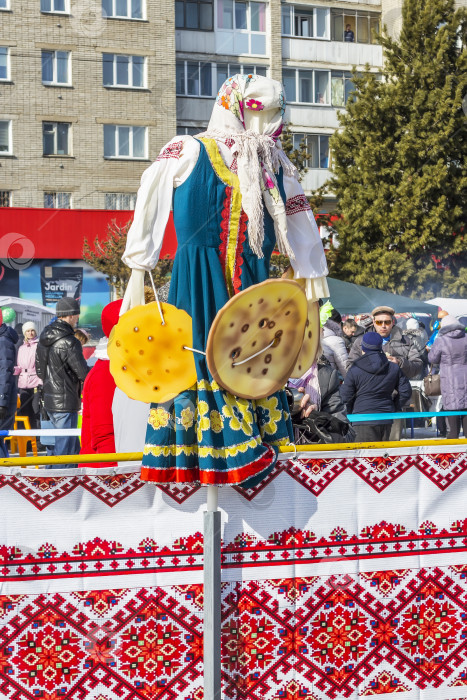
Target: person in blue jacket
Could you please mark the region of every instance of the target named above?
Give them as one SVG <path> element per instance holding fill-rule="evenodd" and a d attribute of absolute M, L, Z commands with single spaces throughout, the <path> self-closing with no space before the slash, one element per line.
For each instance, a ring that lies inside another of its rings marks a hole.
<path fill-rule="evenodd" d="M 397 363 L 389 361 L 382 349 L 382 336 L 375 332 L 368 332 L 363 335 L 362 346 L 363 355 L 355 361 L 348 371 L 341 389 L 341 395 L 349 413 L 367 413 L 380 414 L 396 412 L 400 411 L 402 406 L 410 399 L 412 391 L 410 383 Z M 392 421 L 378 418 L 370 422 L 358 423 L 354 424 L 356 432 L 356 442 L 362 442 L 384 441 L 389 439 Z"/>
<path fill-rule="evenodd" d="M 0 309 L 0 430 L 8 430 L 13 429 L 17 403 L 17 379 L 14 373 L 16 361 L 16 344 L 18 340 L 18 336 L 15 330 L 6 325 L 3 321 L 3 316 Z M 2 437 L 0 437 L 0 457 L 8 457 L 8 452 Z"/>

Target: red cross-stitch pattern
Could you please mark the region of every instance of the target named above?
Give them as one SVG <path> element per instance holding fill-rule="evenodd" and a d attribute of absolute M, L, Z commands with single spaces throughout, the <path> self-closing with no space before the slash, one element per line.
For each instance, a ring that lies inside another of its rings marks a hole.
<path fill-rule="evenodd" d="M 287 215 L 291 215 L 295 214 L 299 212 L 311 210 L 311 207 L 306 196 L 304 194 L 300 194 L 287 200 L 285 206 Z"/>
<path fill-rule="evenodd" d="M 337 458 L 306 458 L 278 461 L 269 476 L 255 488 L 245 490 L 239 486 L 232 487 L 250 502 L 281 474 L 286 474 L 317 497 L 345 472 L 352 471 L 378 493 L 386 489 L 410 469 L 417 469 L 443 492 L 467 471 L 467 457 L 465 452 L 454 453 L 419 455 L 401 455 L 368 457 L 344 455 Z M 38 509 L 42 510 L 76 489 L 83 488 L 109 507 L 113 507 L 139 490 L 145 484 L 140 479 L 139 472 L 134 471 L 115 475 L 95 475 L 89 474 L 54 477 L 50 476 L 28 477 L 10 474 L 0 476 L 0 488 L 9 486 Z M 146 488 L 159 488 L 177 503 L 181 504 L 199 490 L 200 486 L 196 484 L 181 485 L 169 484 L 156 486 L 146 484 Z M 225 240 L 221 247 L 221 259 L 225 258 Z M 237 260 L 237 277 L 241 260 Z"/>
<path fill-rule="evenodd" d="M 224 700 L 337 700 L 395 693 L 400 700 L 423 696 L 423 689 L 440 699 L 467 697 L 466 609 L 467 587 L 464 565 L 348 575 L 316 576 L 308 578 L 224 583 L 222 598 L 222 674 Z M 203 600 L 201 584 L 176 586 L 0 597 L 0 698 L 7 700 L 61 700 L 202 700 L 202 628 Z M 389 588 L 380 584 L 383 580 L 391 581 Z M 465 687 L 465 696 L 458 693 Z"/>

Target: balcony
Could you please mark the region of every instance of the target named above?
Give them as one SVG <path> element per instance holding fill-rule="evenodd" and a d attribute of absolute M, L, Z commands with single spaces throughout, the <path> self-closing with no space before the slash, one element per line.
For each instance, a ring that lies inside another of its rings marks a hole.
<path fill-rule="evenodd" d="M 199 53 L 209 55 L 215 53 L 216 44 L 214 32 L 181 30 L 176 30 L 175 35 L 176 52 L 193 53 Z"/>
<path fill-rule="evenodd" d="M 363 66 L 367 63 L 374 67 L 382 67 L 382 47 L 378 45 L 320 40 L 315 40 L 307 38 L 282 37 L 282 46 L 283 59 L 300 62 L 313 62 L 327 64 L 336 64 L 340 66 Z"/>

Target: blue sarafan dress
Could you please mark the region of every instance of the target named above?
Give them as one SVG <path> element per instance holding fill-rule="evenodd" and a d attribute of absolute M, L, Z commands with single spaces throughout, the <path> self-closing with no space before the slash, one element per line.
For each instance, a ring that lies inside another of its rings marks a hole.
<path fill-rule="evenodd" d="M 142 474 L 144 480 L 162 483 L 198 482 L 205 485 L 240 484 L 245 487 L 254 486 L 266 476 L 277 460 L 278 446 L 289 444 L 293 439 L 292 430 L 285 393 L 281 391 L 263 399 L 251 400 L 236 397 L 223 389 L 212 379 L 204 355 L 194 354 L 198 382 L 166 404 L 151 404 L 144 452 Z M 238 177 L 224 163 L 215 140 L 200 139 L 200 152 L 196 165 L 188 178 L 174 191 L 173 213 L 178 242 L 168 302 L 187 312 L 193 320 L 193 348 L 205 351 L 210 328 L 217 313 L 234 294 L 268 278 L 270 257 L 275 244 L 274 224 L 266 210 L 262 259 L 253 253 L 248 243 L 248 220 L 242 209 Z M 284 199 L 281 175 L 278 175 L 279 188 Z"/>

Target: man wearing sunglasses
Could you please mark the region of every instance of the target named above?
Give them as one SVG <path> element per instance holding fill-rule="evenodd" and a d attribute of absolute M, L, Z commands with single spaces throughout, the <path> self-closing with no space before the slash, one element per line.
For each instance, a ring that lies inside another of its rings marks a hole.
<path fill-rule="evenodd" d="M 409 335 L 404 335 L 402 329 L 395 324 L 395 310 L 388 306 L 379 306 L 372 311 L 373 327 L 367 330 L 373 330 L 381 336 L 383 340 L 382 350 L 386 355 L 388 360 L 397 364 L 408 379 L 414 379 L 423 377 L 423 361 L 419 350 Z M 362 354 L 361 337 L 355 340 L 350 349 L 348 362 L 349 368 Z M 395 420 L 391 432 L 390 440 L 399 440 L 402 426 L 402 420 Z"/>

